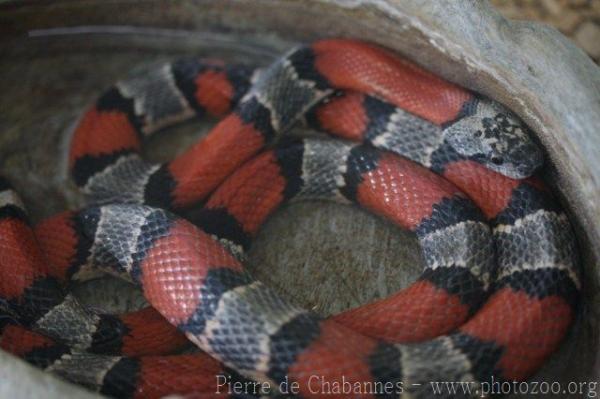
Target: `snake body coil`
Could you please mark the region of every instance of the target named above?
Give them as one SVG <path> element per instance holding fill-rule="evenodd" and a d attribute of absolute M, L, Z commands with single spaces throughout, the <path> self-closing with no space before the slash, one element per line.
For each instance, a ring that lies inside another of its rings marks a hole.
<path fill-rule="evenodd" d="M 173 393 L 201 397 L 216 396 L 216 374 L 234 381 L 256 380 L 276 388 L 294 381 L 301 397 L 326 396 L 325 385 L 348 382 L 354 389 L 339 396 L 431 397 L 428 381 L 520 381 L 533 374 L 557 347 L 570 327 L 579 288 L 576 244 L 567 217 L 538 177 L 528 177 L 542 164 L 542 154 L 528 136 L 527 129 L 508 109 L 434 76 L 380 48 L 351 40 L 335 39 L 297 48 L 263 70 L 188 59 L 168 64 L 123 81 L 108 90 L 81 119 L 72 139 L 69 163 L 74 180 L 91 201 L 84 210 L 64 212 L 29 229 L 21 202 L 5 181 L 0 185 L 0 252 L 2 309 L 17 323 L 4 323 L 0 346 L 49 371 L 109 395 L 120 397 L 158 397 Z M 417 281 L 396 295 L 326 318 L 294 306 L 247 273 L 240 261 L 264 220 L 285 202 L 309 199 L 354 203 L 417 234 L 426 266 Z M 63 287 L 68 280 L 91 278 L 101 272 L 114 274 L 140 286 L 152 307 L 121 316 L 97 314 L 83 308 Z M 202 140 L 167 164 L 150 164 L 139 155 L 143 139 L 170 124 L 206 114 L 224 117 Z M 294 139 L 285 134 L 300 121 L 338 139 Z M 186 346 L 189 339 L 203 352 L 179 355 L 170 354 Z M 189 222 L 176 215 L 203 202 L 202 207 Z"/>

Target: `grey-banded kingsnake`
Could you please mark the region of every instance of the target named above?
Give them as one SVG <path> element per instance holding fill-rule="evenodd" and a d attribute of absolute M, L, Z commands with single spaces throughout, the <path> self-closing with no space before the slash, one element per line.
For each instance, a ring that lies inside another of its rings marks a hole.
<path fill-rule="evenodd" d="M 154 397 L 174 393 L 204 398 L 215 395 L 215 374 L 266 382 L 276 387 L 286 380 L 298 383 L 300 397 L 319 396 L 321 384 L 345 381 L 360 385 L 392 386 L 392 391 L 353 396 L 430 397 L 426 381 L 523 380 L 536 371 L 560 343 L 572 322 L 579 286 L 576 244 L 568 219 L 541 180 L 530 176 L 542 163 L 542 153 L 532 141 L 524 124 L 506 107 L 447 82 L 378 47 L 351 40 L 331 39 L 296 48 L 263 70 L 191 59 L 177 61 L 120 82 L 105 93 L 83 116 L 73 136 L 69 164 L 75 182 L 91 199 L 91 207 L 58 215 L 38 225 L 34 231 L 27 226 L 25 210 L 6 181 L 0 188 L 0 297 L 7 316 L 0 346 L 43 368 L 108 395 L 120 397 Z M 245 271 L 239 259 L 266 218 L 282 203 L 307 199 L 355 203 L 417 234 L 427 267 L 409 288 L 388 298 L 325 319 L 289 303 Z M 67 279 L 96 274 L 98 270 L 118 275 L 141 286 L 152 308 L 128 316 L 99 315 L 83 308 L 62 286 Z M 156 165 L 143 161 L 139 152 L 143 139 L 166 126 L 207 113 L 224 117 L 205 138 L 169 163 Z M 285 133 L 300 120 L 339 139 L 289 139 Z M 186 342 L 173 325 L 204 352 L 195 354 L 167 355 Z M 175 214 L 201 202 L 203 207 L 189 223 Z"/>

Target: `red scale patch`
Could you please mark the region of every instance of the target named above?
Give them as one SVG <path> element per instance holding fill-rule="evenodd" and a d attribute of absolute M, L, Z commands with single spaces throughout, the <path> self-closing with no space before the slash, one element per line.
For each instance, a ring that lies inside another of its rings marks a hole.
<path fill-rule="evenodd" d="M 321 127 L 327 131 L 346 139 L 354 141 L 362 141 L 368 124 L 368 118 L 363 104 L 364 98 L 364 94 L 354 93 L 349 93 L 340 97 L 334 97 L 329 101 L 318 107 L 315 112 Z"/>
<path fill-rule="evenodd" d="M 213 71 L 209 70 L 199 75 L 195 80 L 196 86 L 196 92 L 195 94 L 196 100 L 209 114 L 216 116 L 221 116 L 229 112 L 234 90 L 226 74 L 221 71 Z"/>
<path fill-rule="evenodd" d="M 481 165 L 473 161 L 466 160 L 452 163 L 447 165 L 443 175 L 454 183 L 462 190 L 467 193 L 474 202 L 483 212 L 488 219 L 492 219 L 505 209 L 511 200 L 513 190 L 522 183 L 522 181 L 511 179 L 488 169 Z"/>
<path fill-rule="evenodd" d="M 141 143 L 139 139 L 135 128 L 130 122 L 126 114 L 118 111 L 99 111 L 95 108 L 90 108 L 83 117 L 76 129 L 72 138 L 69 159 L 69 164 L 72 168 L 76 160 L 86 155 L 96 156 L 108 155 L 119 151 L 128 150 L 139 151 L 141 148 Z"/>
<path fill-rule="evenodd" d="M 232 114 L 215 126 L 206 137 L 174 160 L 169 165 L 169 170 L 178 184 L 173 192 L 175 206 L 182 207 L 190 205 L 203 199 L 221 182 L 238 167 L 261 149 L 264 144 L 264 137 L 250 124 L 245 124 L 236 114 Z"/>
<path fill-rule="evenodd" d="M 41 248 L 48 260 L 49 266 L 49 274 L 63 282 L 67 281 L 67 272 L 72 265 L 75 259 L 78 241 L 78 237 L 72 223 L 72 217 L 75 213 L 71 211 L 67 211 L 56 215 L 41 222 L 35 226 L 35 234 L 38 239 Z"/>
<path fill-rule="evenodd" d="M 217 394 L 217 376 L 224 372 L 218 361 L 203 353 L 189 355 L 167 356 L 150 356 L 141 358 L 141 368 L 138 387 L 134 398 L 161 398 L 167 395 L 194 395 L 191 397 L 214 398 L 223 398 L 229 395 Z"/>
<path fill-rule="evenodd" d="M 207 209 L 224 207 L 242 226 L 245 232 L 254 235 L 266 219 L 283 201 L 283 191 L 286 185 L 286 179 L 280 174 L 280 169 L 273 151 L 268 151 L 252 160 L 226 180 L 212 196 L 206 205 Z"/>
<path fill-rule="evenodd" d="M 27 330 L 22 327 L 9 325 L 2 330 L 2 334 L 0 337 L 0 348 L 16 356 L 22 357 L 34 350 L 49 347 L 54 345 L 54 341 L 42 335 Z"/>
<path fill-rule="evenodd" d="M 523 380 L 537 370 L 563 339 L 573 318 L 573 308 L 560 296 L 550 296 L 543 299 L 532 298 L 523 292 L 516 292 L 509 288 L 503 288 L 494 294 L 484 305 L 477 315 L 459 330 L 483 341 L 491 341 L 503 346 L 505 349 L 499 362 L 503 377 L 508 380 Z"/>
<path fill-rule="evenodd" d="M 433 123 L 440 124 L 455 119 L 463 106 L 472 96 L 469 92 L 430 73 L 405 60 L 400 58 L 381 48 L 358 41 L 338 39 L 317 41 L 312 47 L 317 56 L 315 63 L 316 68 L 335 87 L 377 95 L 405 110 L 415 114 Z"/>
<path fill-rule="evenodd" d="M 46 276 L 47 270 L 47 263 L 38 245 L 38 243 L 30 227 L 21 220 L 12 218 L 2 218 L 0 222 L 0 262 L 0 298 L 11 299 L 20 297 L 33 282 L 37 278 Z"/>
<path fill-rule="evenodd" d="M 208 235 L 183 220 L 179 220 L 171 227 L 169 235 L 157 240 L 148 251 L 141 265 L 142 273 L 142 283 L 146 299 L 172 324 L 177 325 L 184 323 L 193 315 L 200 303 L 200 290 L 209 269 L 213 267 L 228 267 L 232 269 L 241 271 L 242 267 L 223 247 Z"/>
<path fill-rule="evenodd" d="M 120 317 L 129 330 L 129 333 L 123 337 L 123 341 L 122 351 L 124 355 L 129 356 L 160 355 L 165 355 L 181 349 L 188 344 L 187 338 L 172 325 L 153 308 L 148 307 L 138 311 L 125 314 Z"/>
<path fill-rule="evenodd" d="M 361 334 L 395 343 L 406 343 L 424 341 L 449 332 L 462 324 L 469 315 L 469 307 L 463 304 L 458 296 L 452 295 L 427 281 L 418 281 L 406 289 L 388 298 L 365 305 L 342 313 L 333 317 L 334 320 Z"/>
<path fill-rule="evenodd" d="M 321 322 L 320 334 L 297 358 L 295 362 L 289 369 L 289 374 L 290 381 L 296 381 L 300 387 L 300 395 L 304 397 L 345 398 L 353 395 L 338 393 L 332 390 L 336 386 L 342 387 L 345 381 L 350 384 L 362 383 L 374 380 L 368 364 L 368 357 L 376 347 L 377 343 L 375 340 L 359 335 L 351 330 L 346 329 L 336 322 Z M 371 397 L 363 388 L 361 397 Z"/>
<path fill-rule="evenodd" d="M 402 227 L 412 230 L 417 227 L 422 220 L 430 216 L 433 210 L 432 206 L 438 203 L 444 198 L 449 198 L 455 195 L 461 195 L 460 191 L 452 184 L 419 165 L 400 157 L 384 152 L 376 169 L 363 174 L 363 180 L 357 190 L 357 198 L 359 203 L 366 208 L 393 221 Z"/>

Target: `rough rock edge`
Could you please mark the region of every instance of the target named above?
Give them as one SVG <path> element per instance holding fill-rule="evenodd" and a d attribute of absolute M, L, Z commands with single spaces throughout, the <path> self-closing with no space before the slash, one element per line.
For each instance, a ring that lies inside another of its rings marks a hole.
<path fill-rule="evenodd" d="M 86 391 L 81 388 L 58 379 L 51 375 L 33 367 L 7 353 L 0 351 L 0 386 L 0 397 L 5 398 L 47 398 L 51 399 L 66 398 L 77 398 L 86 399 L 99 398 L 99 395 Z M 8 381 L 18 381 L 18 384 L 9 384 Z"/>

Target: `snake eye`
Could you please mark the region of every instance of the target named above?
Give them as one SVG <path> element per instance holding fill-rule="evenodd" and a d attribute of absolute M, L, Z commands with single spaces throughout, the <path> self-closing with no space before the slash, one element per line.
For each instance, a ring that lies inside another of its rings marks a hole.
<path fill-rule="evenodd" d="M 501 165 L 503 163 L 503 159 L 500 157 L 492 157 L 491 159 L 492 163 L 496 164 L 497 165 Z"/>
<path fill-rule="evenodd" d="M 482 131 L 480 130 L 478 130 L 474 132 L 474 136 L 477 137 L 481 137 L 482 135 Z"/>

